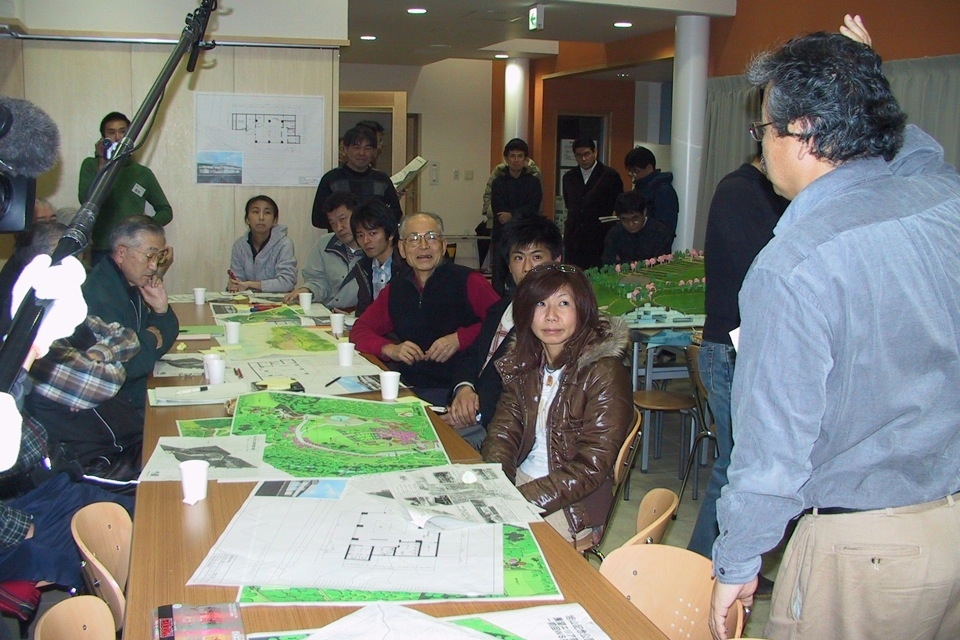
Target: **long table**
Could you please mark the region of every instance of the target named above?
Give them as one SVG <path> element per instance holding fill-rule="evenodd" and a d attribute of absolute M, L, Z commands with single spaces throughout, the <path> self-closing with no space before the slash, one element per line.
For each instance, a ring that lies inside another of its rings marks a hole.
<path fill-rule="evenodd" d="M 226 602 L 236 599 L 237 589 L 232 587 L 186 586 L 186 581 L 204 558 L 254 487 L 254 483 L 210 483 L 207 498 L 193 506 L 183 505 L 179 482 L 148 482 L 138 487 L 127 592 L 126 618 L 123 633 L 124 639 L 141 640 L 152 637 L 154 612 L 156 606 L 172 603 L 198 604 Z M 608 582 L 549 525 L 537 522 L 532 527 L 567 602 L 579 602 L 612 639 L 666 639 L 665 635 Z M 242 612 L 247 632 L 278 631 L 321 627 L 357 609 L 353 607 L 325 606 L 243 607 Z M 209 406 L 148 407 L 145 427 L 144 450 L 146 457 L 152 452 L 160 436 L 177 435 L 175 419 L 225 416 L 222 406 Z M 437 616 L 457 615 L 519 608 L 543 603 L 529 602 L 446 602 L 413 606 L 421 611 Z M 442 420 L 432 416 L 438 435 L 453 462 L 478 462 L 480 456 Z M 182 324 L 207 324 L 211 321 L 205 307 L 174 305 Z"/>

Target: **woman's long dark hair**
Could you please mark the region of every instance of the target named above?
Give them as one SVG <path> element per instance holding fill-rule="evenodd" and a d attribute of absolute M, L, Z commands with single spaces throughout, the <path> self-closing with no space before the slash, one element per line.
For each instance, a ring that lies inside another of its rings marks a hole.
<path fill-rule="evenodd" d="M 516 346 L 517 362 L 523 366 L 539 366 L 543 355 L 543 345 L 531 329 L 536 306 L 566 285 L 571 292 L 577 315 L 577 329 L 565 345 L 555 366 L 562 366 L 574 361 L 595 336 L 601 324 L 601 320 L 595 295 L 589 281 L 580 269 L 573 265 L 551 263 L 537 266 L 523 277 L 513 297 L 513 316 L 516 328 Z"/>

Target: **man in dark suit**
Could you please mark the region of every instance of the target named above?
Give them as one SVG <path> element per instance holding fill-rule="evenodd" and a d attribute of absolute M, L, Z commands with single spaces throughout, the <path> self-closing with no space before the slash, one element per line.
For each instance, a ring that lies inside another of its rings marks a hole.
<path fill-rule="evenodd" d="M 466 441 L 479 449 L 486 434 L 486 426 L 492 418 L 502 390 L 502 381 L 493 363 L 506 352 L 514 330 L 511 298 L 509 294 L 489 308 L 478 337 L 469 348 L 456 373 L 452 400 L 446 419 Z M 551 220 L 537 216 L 511 222 L 505 226 L 503 240 L 508 248 L 508 267 L 515 284 L 519 283 L 528 271 L 540 264 L 561 261 L 562 241 L 558 228 Z"/>
<path fill-rule="evenodd" d="M 597 161 L 596 144 L 591 138 L 579 138 L 573 141 L 572 147 L 579 166 L 565 173 L 562 178 L 562 192 L 567 212 L 564 239 L 564 253 L 567 262 L 585 269 L 600 266 L 604 246 L 605 230 L 599 217 L 612 215 L 617 196 L 623 192 L 623 182 L 617 171 Z"/>

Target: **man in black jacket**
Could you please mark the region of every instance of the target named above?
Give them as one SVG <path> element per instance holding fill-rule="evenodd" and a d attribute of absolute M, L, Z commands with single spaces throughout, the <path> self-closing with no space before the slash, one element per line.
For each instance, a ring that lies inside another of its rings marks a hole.
<path fill-rule="evenodd" d="M 405 272 L 409 267 L 400 255 L 396 246 L 397 242 L 398 229 L 394 216 L 387 206 L 375 199 L 361 206 L 353 213 L 350 223 L 355 240 L 365 254 L 353 268 L 352 275 L 358 282 L 358 293 L 355 313 L 357 318 L 369 307 L 395 275 Z"/>
<path fill-rule="evenodd" d="M 456 372 L 456 383 L 447 419 L 460 435 L 478 450 L 486 434 L 486 426 L 492 418 L 502 390 L 502 381 L 493 363 L 507 351 L 507 347 L 514 330 L 511 299 L 509 294 L 489 308 L 477 340 L 471 345 Z M 519 284 L 526 273 L 539 264 L 561 261 L 563 244 L 559 231 L 553 222 L 540 216 L 506 224 L 503 241 L 509 248 L 509 270 L 515 284 Z"/>
<path fill-rule="evenodd" d="M 617 171 L 597 161 L 596 143 L 591 138 L 577 138 L 572 144 L 574 154 L 579 166 L 566 172 L 562 178 L 562 192 L 567 213 L 564 237 L 564 254 L 567 262 L 585 269 L 600 266 L 604 245 L 605 229 L 599 218 L 612 215 L 617 196 L 623 192 L 623 182 Z"/>

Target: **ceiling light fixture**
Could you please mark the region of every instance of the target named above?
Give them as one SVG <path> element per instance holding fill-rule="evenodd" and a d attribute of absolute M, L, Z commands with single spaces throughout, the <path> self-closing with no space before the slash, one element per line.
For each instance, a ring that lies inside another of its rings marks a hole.
<path fill-rule="evenodd" d="M 377 39 L 377 37 L 372 35 L 362 35 L 361 37 L 360 35 L 360 40 L 369 41 L 373 41 Z"/>
<path fill-rule="evenodd" d="M 500 54 L 495 54 L 495 58 L 500 59 L 508 59 L 509 57 L 509 55 L 504 53 L 498 53 Z"/>
<path fill-rule="evenodd" d="M 408 8 L 406 13 L 416 15 L 424 14 L 428 11 L 425 8 L 415 7 L 411 8 Z"/>
<path fill-rule="evenodd" d="M 626 21 L 619 21 L 614 23 L 614 27 L 619 28 L 629 28 L 633 27 L 633 23 Z"/>

